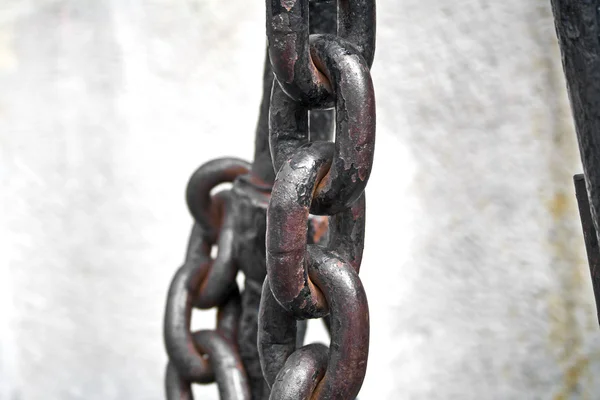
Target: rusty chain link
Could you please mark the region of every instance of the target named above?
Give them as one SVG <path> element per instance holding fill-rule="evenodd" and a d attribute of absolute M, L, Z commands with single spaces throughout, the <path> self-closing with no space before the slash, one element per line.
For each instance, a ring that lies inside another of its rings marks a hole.
<path fill-rule="evenodd" d="M 370 72 L 375 46 L 375 0 L 267 0 L 268 57 L 265 65 L 263 98 L 256 133 L 254 163 L 232 158 L 217 159 L 204 164 L 193 173 L 186 190 L 187 205 L 194 221 L 184 265 L 176 272 L 169 289 L 164 320 L 164 340 L 169 360 L 164 378 L 167 399 L 193 399 L 191 384 L 217 383 L 221 400 L 352 399 L 358 394 L 365 375 L 368 355 L 369 323 L 367 299 L 358 274 L 362 257 L 365 221 L 365 189 L 372 167 L 375 136 L 375 101 Z M 321 344 L 303 345 L 307 318 L 323 318 L 332 338 L 329 348 Z M 191 332 L 192 309 L 218 309 L 216 329 Z M 244 288 L 240 292 L 236 279 L 239 272 L 244 273 Z M 330 142 L 334 124 L 332 106 L 335 110 L 335 140 Z M 218 191 L 220 183 L 232 183 L 230 188 Z"/>

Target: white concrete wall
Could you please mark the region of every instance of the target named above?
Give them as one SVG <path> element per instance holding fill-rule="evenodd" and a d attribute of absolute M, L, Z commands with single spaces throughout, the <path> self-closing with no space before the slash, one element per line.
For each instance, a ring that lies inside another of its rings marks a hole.
<path fill-rule="evenodd" d="M 174 0 L 0 0 L 0 398 L 10 400 L 63 399 L 161 399 L 165 359 L 161 328 L 165 295 L 171 276 L 182 259 L 191 220 L 184 203 L 184 189 L 189 174 L 205 160 L 228 154 L 250 158 L 259 102 L 264 42 L 264 6 L 260 1 Z M 598 399 L 600 391 L 600 340 L 570 176 L 581 171 L 548 1 L 416 0 L 379 0 L 378 49 L 373 71 L 378 99 L 378 135 L 376 161 L 368 190 L 368 229 L 362 276 L 369 295 L 372 319 L 371 359 L 361 399 Z M 198 398 L 216 399 L 216 388 L 198 388 Z M 196 314 L 196 325 L 210 327 L 213 314 Z"/>

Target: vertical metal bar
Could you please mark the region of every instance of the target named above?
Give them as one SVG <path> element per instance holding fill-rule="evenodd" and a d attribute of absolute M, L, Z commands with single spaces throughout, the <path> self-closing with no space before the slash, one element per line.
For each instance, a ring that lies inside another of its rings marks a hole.
<path fill-rule="evenodd" d="M 580 150 L 591 208 L 591 214 L 597 233 L 599 228 L 598 219 L 598 213 L 600 209 L 600 38 L 600 0 L 552 0 L 553 9 L 557 34 L 562 54 L 562 59 Z"/>
<path fill-rule="evenodd" d="M 576 194 L 582 227 L 584 235 L 584 238 L 593 287 L 596 304 L 600 304 L 600 251 L 598 243 L 596 230 L 593 223 L 591 215 L 585 181 L 583 174 L 574 175 L 574 181 Z M 600 314 L 597 310 L 599 323 L 600 321 Z"/>
<path fill-rule="evenodd" d="M 580 211 L 585 237 L 597 306 L 599 298 L 597 288 L 600 284 L 599 277 L 595 274 L 598 258 L 598 242 L 600 202 L 600 0 L 551 0 L 554 15 L 556 31 L 562 55 L 562 60 L 575 126 L 584 173 L 585 182 L 580 178 L 575 178 Z M 587 195 L 587 210 L 583 205 L 583 199 Z M 594 235 L 594 241 L 589 237 Z"/>

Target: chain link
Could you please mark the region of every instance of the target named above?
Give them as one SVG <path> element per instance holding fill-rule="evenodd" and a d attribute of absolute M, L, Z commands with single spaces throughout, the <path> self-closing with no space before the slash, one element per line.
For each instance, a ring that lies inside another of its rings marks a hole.
<path fill-rule="evenodd" d="M 328 78 L 316 63 L 312 53 L 312 47 L 309 38 L 309 0 L 266 0 L 266 6 L 267 34 L 269 42 L 269 54 L 275 75 L 282 88 L 292 99 L 313 107 L 324 106 L 333 104 L 332 90 Z M 374 58 L 375 48 L 375 0 L 337 0 L 337 36 L 344 41 L 344 47 L 359 53 L 370 67 Z"/>

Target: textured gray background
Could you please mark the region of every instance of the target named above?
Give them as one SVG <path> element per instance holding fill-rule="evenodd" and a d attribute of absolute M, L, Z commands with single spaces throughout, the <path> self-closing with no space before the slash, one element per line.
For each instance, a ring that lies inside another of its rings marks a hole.
<path fill-rule="evenodd" d="M 0 0 L 0 398 L 9 400 L 62 399 L 161 399 L 164 356 L 161 333 L 163 307 L 169 279 L 182 259 L 191 220 L 184 203 L 184 189 L 189 174 L 204 160 L 229 154 L 250 158 L 259 101 L 264 42 L 264 5 L 262 1 L 171 0 Z M 378 49 L 373 71 L 378 101 L 378 135 L 376 161 L 368 190 L 368 229 L 362 276 L 369 297 L 372 319 L 372 346 L 368 373 L 362 392 L 362 399 L 600 399 L 600 340 L 570 175 L 581 171 L 548 0 L 454 0 L 378 0 Z M 195 325 L 211 327 L 213 314 L 195 314 Z M 216 399 L 216 388 L 198 388 L 198 398 Z M 322 338 L 322 331 L 314 328 L 310 337 Z"/>

